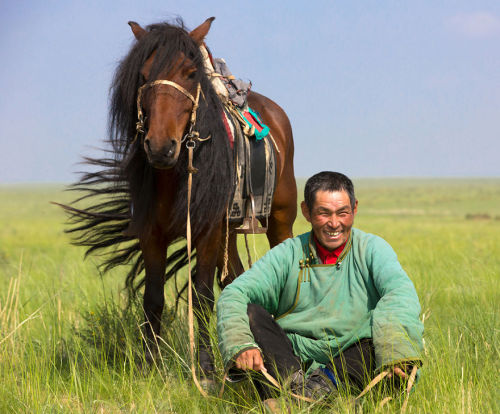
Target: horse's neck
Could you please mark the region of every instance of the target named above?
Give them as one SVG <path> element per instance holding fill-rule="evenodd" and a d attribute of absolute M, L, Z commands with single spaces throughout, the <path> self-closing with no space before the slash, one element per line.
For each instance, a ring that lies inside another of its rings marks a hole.
<path fill-rule="evenodd" d="M 163 202 L 168 201 L 172 202 L 179 193 L 179 178 L 173 169 L 162 170 L 156 169 L 155 172 L 155 190 L 157 197 L 160 197 L 159 202 Z"/>

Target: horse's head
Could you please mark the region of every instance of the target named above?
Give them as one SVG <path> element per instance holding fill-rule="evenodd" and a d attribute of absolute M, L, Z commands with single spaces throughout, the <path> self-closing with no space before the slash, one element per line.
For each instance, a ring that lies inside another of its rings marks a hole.
<path fill-rule="evenodd" d="M 175 33 L 175 39 L 165 39 L 162 45 L 153 51 L 141 68 L 141 74 L 146 83 L 138 91 L 138 104 L 139 122 L 144 115 L 144 149 L 151 165 L 156 168 L 166 169 L 172 167 L 176 164 L 184 137 L 194 126 L 198 102 L 200 98 L 201 78 L 203 74 L 203 64 L 199 48 L 208 32 L 213 19 L 213 16 L 188 34 L 181 29 Z M 135 37 L 139 41 L 150 33 L 134 22 L 129 22 Z"/>

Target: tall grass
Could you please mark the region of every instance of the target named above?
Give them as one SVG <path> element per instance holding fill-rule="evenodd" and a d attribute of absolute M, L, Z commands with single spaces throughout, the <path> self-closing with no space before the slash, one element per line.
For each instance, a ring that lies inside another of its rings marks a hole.
<path fill-rule="evenodd" d="M 125 312 L 124 269 L 118 269 L 101 278 L 97 270 L 98 258 L 82 261 L 82 249 L 71 246 L 63 231 L 64 216 L 49 200 L 65 201 L 66 195 L 56 186 L 34 187 L 0 187 L 0 393 L 0 412 L 97 412 L 160 412 L 165 413 L 260 412 L 262 408 L 248 383 L 227 386 L 222 398 L 203 399 L 192 384 L 189 372 L 189 355 L 185 305 L 181 306 L 175 318 L 173 306 L 174 287 L 169 284 L 166 289 L 168 307 L 164 314 L 162 339 L 158 343 L 160 357 L 153 366 L 145 365 L 139 326 L 143 323 L 139 302 Z M 414 282 L 422 305 L 425 330 L 425 360 L 421 379 L 410 398 L 407 412 L 452 413 L 500 413 L 499 397 L 500 357 L 499 339 L 500 287 L 500 219 L 500 180 L 360 180 L 356 182 L 360 203 L 356 226 L 384 237 L 395 249 L 403 266 Z M 386 395 L 377 389 L 364 399 L 357 412 L 398 412 L 403 400 L 396 398 L 379 407 Z M 327 407 L 292 405 L 292 412 L 355 412 L 344 397 Z M 253 260 L 268 249 L 264 237 L 250 236 L 249 241 Z M 295 234 L 308 230 L 308 224 L 301 218 L 295 224 Z M 492 219 L 466 220 L 466 214 L 489 214 Z M 222 379 L 220 354 L 216 353 L 216 363 Z M 240 251 L 246 251 L 240 239 Z"/>

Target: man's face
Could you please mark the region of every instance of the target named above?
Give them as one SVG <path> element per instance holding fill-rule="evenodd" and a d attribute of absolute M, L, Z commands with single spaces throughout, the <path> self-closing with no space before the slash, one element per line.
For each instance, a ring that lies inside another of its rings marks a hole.
<path fill-rule="evenodd" d="M 311 223 L 314 234 L 318 242 L 327 250 L 332 251 L 344 244 L 348 240 L 349 236 L 357 209 L 357 199 L 353 210 L 351 207 L 349 196 L 346 191 L 335 191 L 333 192 L 320 190 L 316 192 L 314 204 L 311 212 L 303 201 L 301 205 L 302 212 L 307 221 Z"/>

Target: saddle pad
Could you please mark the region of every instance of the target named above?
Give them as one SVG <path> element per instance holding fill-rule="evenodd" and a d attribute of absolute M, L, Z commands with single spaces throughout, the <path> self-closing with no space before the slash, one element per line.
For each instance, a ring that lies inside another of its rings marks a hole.
<path fill-rule="evenodd" d="M 233 199 L 230 205 L 229 214 L 229 220 L 233 223 L 242 222 L 243 218 L 252 216 L 252 198 L 253 200 L 253 214 L 257 218 L 268 218 L 270 214 L 276 179 L 276 163 L 274 147 L 269 134 L 261 140 L 257 140 L 253 137 L 249 137 L 244 134 L 238 121 L 231 113 L 230 116 L 234 129 L 234 156 L 236 181 Z"/>

